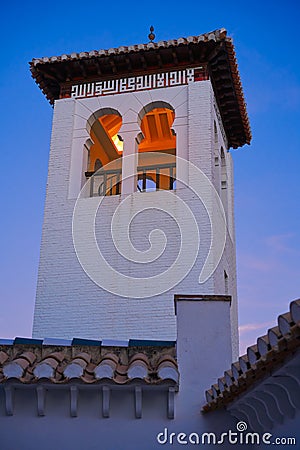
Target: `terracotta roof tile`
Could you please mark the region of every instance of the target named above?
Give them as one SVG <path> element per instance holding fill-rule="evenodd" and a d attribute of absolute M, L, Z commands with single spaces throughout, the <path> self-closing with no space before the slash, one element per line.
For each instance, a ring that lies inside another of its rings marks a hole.
<path fill-rule="evenodd" d="M 12 360 L 5 363 L 3 367 L 3 373 L 5 377 L 10 378 L 23 378 L 25 373 L 25 372 L 36 359 L 36 357 L 34 353 L 30 352 L 27 351 L 20 354 L 16 357 L 12 359 Z"/>
<path fill-rule="evenodd" d="M 243 373 L 244 373 L 249 369 L 250 365 L 247 355 L 244 355 L 239 358 L 239 365 L 242 372 Z"/>
<path fill-rule="evenodd" d="M 126 375 L 121 375 L 117 373 L 116 374 L 114 378 L 115 383 L 122 385 L 120 384 L 126 384 L 128 381 L 128 379 Z"/>
<path fill-rule="evenodd" d="M 65 357 L 65 355 L 61 352 L 53 352 L 47 356 L 40 362 L 36 364 L 34 369 L 33 371 L 34 375 L 38 378 L 47 378 L 51 379 L 58 376 L 58 374 L 60 379 L 61 377 L 62 371 L 62 367 L 60 372 L 59 370 L 59 366 L 63 361 Z"/>
<path fill-rule="evenodd" d="M 158 377 L 164 380 L 172 380 L 177 383 L 179 383 L 179 374 L 177 366 L 177 361 L 176 363 L 175 359 L 168 355 L 164 355 L 159 361 L 158 365 L 158 369 L 157 371 Z"/>
<path fill-rule="evenodd" d="M 8 360 L 9 356 L 7 355 L 8 354 L 2 351 L 0 351 L 0 364 L 2 365 Z"/>
<path fill-rule="evenodd" d="M 271 349 L 271 344 L 270 346 L 268 335 L 264 335 L 266 336 L 259 337 L 257 340 L 257 345 L 258 351 L 261 356 L 265 356 Z"/>
<path fill-rule="evenodd" d="M 75 363 L 79 365 L 83 368 L 85 368 L 86 367 L 89 362 L 90 364 L 91 359 L 91 355 L 87 353 L 84 352 L 84 353 L 77 354 L 75 358 L 73 358 L 73 363 Z"/>
<path fill-rule="evenodd" d="M 89 373 L 90 372 L 85 371 L 84 375 L 81 378 L 81 379 L 84 383 L 91 384 L 95 382 L 95 378 L 94 375 Z"/>
<path fill-rule="evenodd" d="M 224 375 L 225 375 L 226 384 L 227 386 L 231 386 L 234 380 L 233 381 L 232 371 L 230 370 L 226 371 L 225 371 Z"/>
<path fill-rule="evenodd" d="M 95 367 L 94 372 L 96 379 L 102 379 L 104 378 L 113 379 L 119 359 L 117 355 L 111 353 L 107 354 L 106 354 L 104 358 L 102 358 L 101 362 Z"/>
<path fill-rule="evenodd" d="M 138 358 L 132 358 L 128 368 L 128 378 L 131 379 L 142 379 L 144 380 L 148 378 L 149 370 L 149 363 L 147 358 L 141 358 L 141 355 L 139 354 Z"/>
<path fill-rule="evenodd" d="M 225 371 L 224 377 L 219 378 L 217 384 L 214 384 L 210 389 L 206 391 L 206 403 L 202 410 L 205 412 L 224 407 L 235 399 L 241 394 L 250 389 L 253 384 L 263 379 L 271 373 L 282 364 L 300 348 L 300 299 L 293 301 L 290 305 L 290 311 L 278 317 L 278 325 L 270 329 L 267 334 L 258 338 L 257 343 L 247 349 L 247 355 L 240 356 L 239 361 L 232 364 L 231 370 Z"/>
<path fill-rule="evenodd" d="M 20 355 L 20 359 L 24 359 L 25 360 L 29 363 L 27 364 L 33 364 L 36 359 L 36 355 L 33 353 L 28 351 L 26 352 L 25 352 Z"/>
<path fill-rule="evenodd" d="M 292 318 L 294 323 L 296 323 L 300 321 L 300 303 L 296 302 L 293 302 L 291 305 L 290 310 Z"/>
<path fill-rule="evenodd" d="M 221 377 L 223 378 L 219 378 L 218 381 L 218 385 L 220 392 L 224 392 L 224 391 L 226 388 L 227 387 L 225 377 Z"/>
<path fill-rule="evenodd" d="M 37 365 L 34 370 L 34 375 L 38 378 L 45 378 L 52 379 L 54 376 L 56 367 L 49 364 L 49 357 L 48 361 L 46 360 L 43 362 Z M 57 367 L 57 362 L 56 365 Z"/>
<path fill-rule="evenodd" d="M 278 317 L 278 323 L 279 329 L 282 335 L 285 335 L 291 332 L 291 328 L 294 324 L 290 312 L 283 314 Z"/>
<path fill-rule="evenodd" d="M 117 365 L 115 370 L 116 374 L 117 374 L 121 376 L 127 376 L 128 371 L 129 367 L 128 365 L 125 365 L 119 362 Z"/>
<path fill-rule="evenodd" d="M 248 347 L 247 351 L 247 355 L 249 363 L 252 365 L 256 364 L 257 360 L 260 356 L 259 354 L 257 345 L 256 344 L 249 347 Z"/>

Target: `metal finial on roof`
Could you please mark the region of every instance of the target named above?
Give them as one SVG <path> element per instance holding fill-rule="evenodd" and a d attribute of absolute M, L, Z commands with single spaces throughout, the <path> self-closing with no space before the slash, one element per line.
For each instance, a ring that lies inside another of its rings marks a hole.
<path fill-rule="evenodd" d="M 150 26 L 150 32 L 148 36 L 148 37 L 151 43 L 152 42 L 153 42 L 155 38 L 155 34 L 153 33 L 154 29 L 154 27 L 152 26 Z"/>

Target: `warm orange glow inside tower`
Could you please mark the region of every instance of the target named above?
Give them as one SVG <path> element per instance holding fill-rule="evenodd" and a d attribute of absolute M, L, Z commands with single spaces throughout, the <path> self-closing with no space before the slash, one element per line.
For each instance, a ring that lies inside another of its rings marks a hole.
<path fill-rule="evenodd" d="M 171 109 L 165 108 L 155 108 L 146 114 L 143 118 L 141 124 L 141 129 L 144 137 L 138 147 L 139 157 L 138 163 L 139 167 L 138 174 L 138 189 L 142 191 L 164 189 L 168 190 L 174 188 L 176 165 L 176 137 L 171 127 L 174 121 L 175 113 Z M 157 155 L 151 154 L 146 152 L 157 152 Z"/>
<path fill-rule="evenodd" d="M 89 155 L 88 170 L 89 172 L 93 172 L 103 166 L 121 157 L 122 155 L 123 145 L 117 134 L 122 124 L 122 118 L 115 114 L 106 114 L 108 115 L 101 116 L 95 123 L 92 128 L 90 133 L 93 144 L 90 149 Z"/>

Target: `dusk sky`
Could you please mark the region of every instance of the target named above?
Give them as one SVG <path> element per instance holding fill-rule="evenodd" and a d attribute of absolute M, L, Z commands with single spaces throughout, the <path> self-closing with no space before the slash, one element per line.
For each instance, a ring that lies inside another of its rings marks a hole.
<path fill-rule="evenodd" d="M 275 323 L 278 315 L 288 311 L 290 301 L 300 297 L 300 80 L 299 35 L 300 6 L 298 1 L 208 2 L 122 2 L 118 0 L 111 2 L 52 1 L 47 4 L 35 1 L 21 2 L 5 2 L 1 9 L 1 70 L 0 83 L 1 155 L 0 202 L 1 206 L 0 337 L 31 336 L 42 224 L 53 109 L 31 78 L 28 63 L 33 57 L 54 56 L 66 53 L 104 49 L 147 42 L 150 24 L 155 27 L 156 41 L 202 34 L 220 28 L 226 28 L 229 36 L 233 37 L 253 136 L 251 145 L 232 151 L 235 168 L 235 197 L 240 337 L 242 351 Z"/>

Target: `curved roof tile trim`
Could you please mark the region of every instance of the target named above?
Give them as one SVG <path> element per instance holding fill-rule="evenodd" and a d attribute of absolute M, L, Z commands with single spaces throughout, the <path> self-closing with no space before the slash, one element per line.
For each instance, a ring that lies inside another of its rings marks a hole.
<path fill-rule="evenodd" d="M 216 384 L 212 385 L 211 389 L 206 391 L 206 403 L 203 408 L 203 412 L 208 412 L 217 409 L 225 407 L 236 399 L 240 395 L 244 393 L 254 385 L 258 381 L 263 379 L 282 364 L 300 348 L 300 299 L 290 302 L 290 311 L 278 317 L 278 326 L 271 328 L 266 335 L 262 336 L 257 339 L 257 344 L 250 346 L 247 350 L 247 354 L 240 357 L 238 361 L 232 364 L 231 369 L 225 372 L 223 377 L 219 378 Z"/>
<path fill-rule="evenodd" d="M 133 347 L 127 348 L 103 348 L 92 346 L 84 346 L 84 350 L 76 346 L 62 346 L 58 347 L 23 344 L 16 344 L 12 345 L 0 345 L 0 383 L 4 384 L 12 379 L 23 384 L 33 384 L 43 380 L 55 384 L 67 384 L 75 379 L 79 380 L 84 384 L 107 382 L 118 385 L 129 384 L 135 380 L 148 385 L 170 384 L 177 387 L 179 376 L 174 347 L 149 347 L 143 353 L 140 346 L 137 350 Z M 167 367 L 172 376 L 161 376 L 161 367 Z"/>
<path fill-rule="evenodd" d="M 185 38 L 181 37 L 181 38 L 165 41 L 160 41 L 157 43 L 153 42 L 145 44 L 139 44 L 128 46 L 122 46 L 115 48 L 111 48 L 107 50 L 94 50 L 87 52 L 83 51 L 78 53 L 74 52 L 70 54 L 64 54 L 60 56 L 45 57 L 39 58 L 33 58 L 29 65 L 35 66 L 38 64 L 42 64 L 70 59 L 82 59 L 91 58 L 97 56 L 117 55 L 126 53 L 135 52 L 142 50 L 146 51 L 150 49 L 154 49 L 165 48 L 193 43 L 205 42 L 212 41 L 216 42 L 225 39 L 227 36 L 227 31 L 223 28 L 215 31 L 196 36 L 192 36 Z"/>

